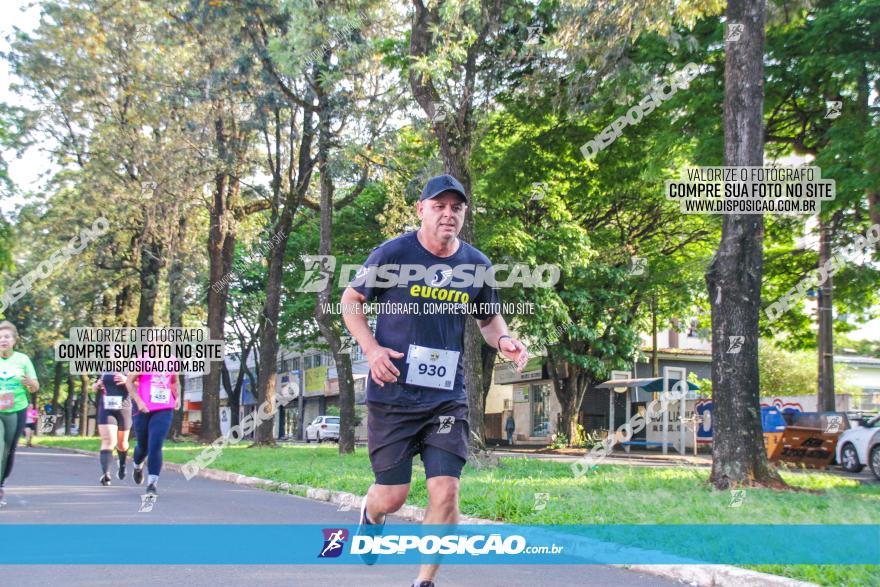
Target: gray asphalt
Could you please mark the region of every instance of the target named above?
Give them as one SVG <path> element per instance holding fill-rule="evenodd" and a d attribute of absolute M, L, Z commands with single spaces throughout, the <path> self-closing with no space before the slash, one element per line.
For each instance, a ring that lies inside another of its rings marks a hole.
<path fill-rule="evenodd" d="M 130 477 L 109 487 L 98 486 L 99 466 L 95 457 L 47 449 L 22 447 L 17 450 L 15 469 L 7 481 L 6 506 L 0 510 L 0 524 L 41 524 L 116 523 L 120 524 L 283 523 L 357 524 L 357 511 L 338 511 L 338 506 L 299 497 L 197 478 L 187 482 L 181 475 L 167 470 L 161 477 L 159 498 L 152 511 L 139 513 L 143 487 L 134 485 Z M 31 586 L 62 585 L 66 587 L 163 585 L 192 587 L 255 584 L 263 586 L 300 586 L 355 585 L 359 587 L 410 586 L 418 570 L 402 565 L 353 566 L 287 565 L 178 565 L 156 566 L 122 565 L 100 566 L 78 565 L 48 565 L 40 566 L 0 565 L 0 586 Z M 672 586 L 680 583 L 618 568 L 601 566 L 447 565 L 441 568 L 437 583 L 439 587 L 580 586 Z M 120 562 L 132 561 L 138 549 L 135 531 L 130 544 L 120 545 Z M 299 547 L 297 545 L 269 544 L 267 550 Z M 259 540 L 259 536 L 241 536 L 243 541 Z M 162 546 L 185 549 L 187 544 Z M 83 540 L 98 540 L 99 536 L 84 536 Z M 406 523 L 398 518 L 393 523 Z"/>

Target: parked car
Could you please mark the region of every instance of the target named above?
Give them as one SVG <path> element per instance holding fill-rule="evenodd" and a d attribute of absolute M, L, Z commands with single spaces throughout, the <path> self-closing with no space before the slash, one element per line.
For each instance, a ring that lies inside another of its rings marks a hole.
<path fill-rule="evenodd" d="M 311 424 L 306 427 L 305 434 L 305 440 L 308 443 L 315 439 L 319 443 L 325 440 L 339 440 L 339 426 L 340 418 L 337 416 L 318 416 Z"/>
<path fill-rule="evenodd" d="M 870 418 L 863 419 L 859 425 L 844 431 L 839 437 L 836 450 L 837 461 L 843 469 L 849 472 L 860 472 L 866 464 L 870 464 L 872 472 L 880 479 L 880 413 Z"/>
<path fill-rule="evenodd" d="M 869 459 L 871 470 L 875 477 L 880 481 L 880 437 L 875 435 L 871 449 L 870 447 Z"/>

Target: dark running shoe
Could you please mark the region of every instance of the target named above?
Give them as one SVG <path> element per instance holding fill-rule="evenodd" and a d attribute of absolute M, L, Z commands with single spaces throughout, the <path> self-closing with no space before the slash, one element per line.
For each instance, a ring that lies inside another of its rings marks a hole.
<path fill-rule="evenodd" d="M 118 468 L 117 475 L 118 479 L 120 480 L 124 480 L 126 476 L 126 467 L 124 464 L 120 464 Z"/>
<path fill-rule="evenodd" d="M 100 479 L 99 481 L 102 486 L 110 486 L 111 484 L 111 479 L 109 474 L 103 474 Z"/>
<path fill-rule="evenodd" d="M 146 490 L 146 494 L 151 495 L 157 495 L 157 490 L 155 484 L 149 484 Z"/>
<path fill-rule="evenodd" d="M 135 484 L 140 485 L 143 483 L 144 477 L 143 468 L 135 467 L 133 471 L 133 480 Z"/>
<path fill-rule="evenodd" d="M 428 580 L 417 583 L 413 583 L 411 587 L 435 587 L 435 585 L 433 581 L 426 581 Z"/>
<path fill-rule="evenodd" d="M 362 503 L 359 526 L 355 535 L 372 536 L 380 536 L 384 527 L 384 520 L 382 524 L 375 524 L 369 521 L 367 514 L 367 497 L 365 496 Z M 374 565 L 378 559 L 378 555 L 371 552 L 361 553 L 360 557 L 366 565 Z"/>

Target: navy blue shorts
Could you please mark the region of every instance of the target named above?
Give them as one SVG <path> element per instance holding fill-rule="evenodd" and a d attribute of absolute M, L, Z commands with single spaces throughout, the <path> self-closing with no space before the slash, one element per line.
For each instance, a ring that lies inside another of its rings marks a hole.
<path fill-rule="evenodd" d="M 97 419 L 99 425 L 116 425 L 120 431 L 126 431 L 132 429 L 132 418 L 131 399 L 123 400 L 122 409 L 114 410 L 106 410 L 99 401 Z"/>
<path fill-rule="evenodd" d="M 377 402 L 368 402 L 368 444 L 371 464 L 378 484 L 387 485 L 405 484 L 411 481 L 412 461 L 415 455 L 419 454 L 425 466 L 427 478 L 444 475 L 459 477 L 468 455 L 468 445 L 469 429 L 467 404 L 457 401 L 447 401 L 432 407 L 391 405 Z"/>

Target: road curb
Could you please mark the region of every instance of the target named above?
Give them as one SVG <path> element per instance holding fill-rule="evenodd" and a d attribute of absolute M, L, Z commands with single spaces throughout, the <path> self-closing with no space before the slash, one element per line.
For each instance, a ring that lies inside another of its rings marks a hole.
<path fill-rule="evenodd" d="M 727 587 L 818 587 L 817 584 L 759 572 L 728 565 L 617 565 L 631 570 L 682 581 L 691 585 Z"/>
<path fill-rule="evenodd" d="M 680 581 L 687 584 L 702 587 L 820 587 L 816 584 L 727 565 L 607 565 L 615 567 Z M 286 483 L 219 470 L 203 468 L 195 475 L 207 479 L 251 487 L 293 493 L 305 498 L 339 505 L 341 511 L 359 511 L 363 497 L 351 493 Z M 411 521 L 420 522 L 424 520 L 426 509 L 406 504 L 394 515 Z M 502 524 L 502 522 L 461 515 L 460 524 L 474 525 L 483 524 Z M 65 447 L 45 446 L 53 449 L 92 456 L 97 456 L 99 452 Z M 182 473 L 182 465 L 165 462 L 162 467 Z"/>
<path fill-rule="evenodd" d="M 711 460 L 703 460 L 691 457 L 687 458 L 672 456 L 666 457 L 662 456 L 637 453 L 613 452 L 608 455 L 607 459 L 617 461 L 615 464 L 619 464 L 627 461 L 634 461 L 637 465 L 639 461 L 657 463 L 680 465 L 701 466 L 711 466 Z M 557 453 L 541 453 L 521 451 L 515 451 L 495 450 L 496 453 L 500 452 L 502 458 L 508 457 L 541 459 L 543 457 L 547 457 L 570 458 L 580 460 L 586 456 L 586 453 L 573 454 Z M 549 458 L 547 460 L 553 460 Z"/>

